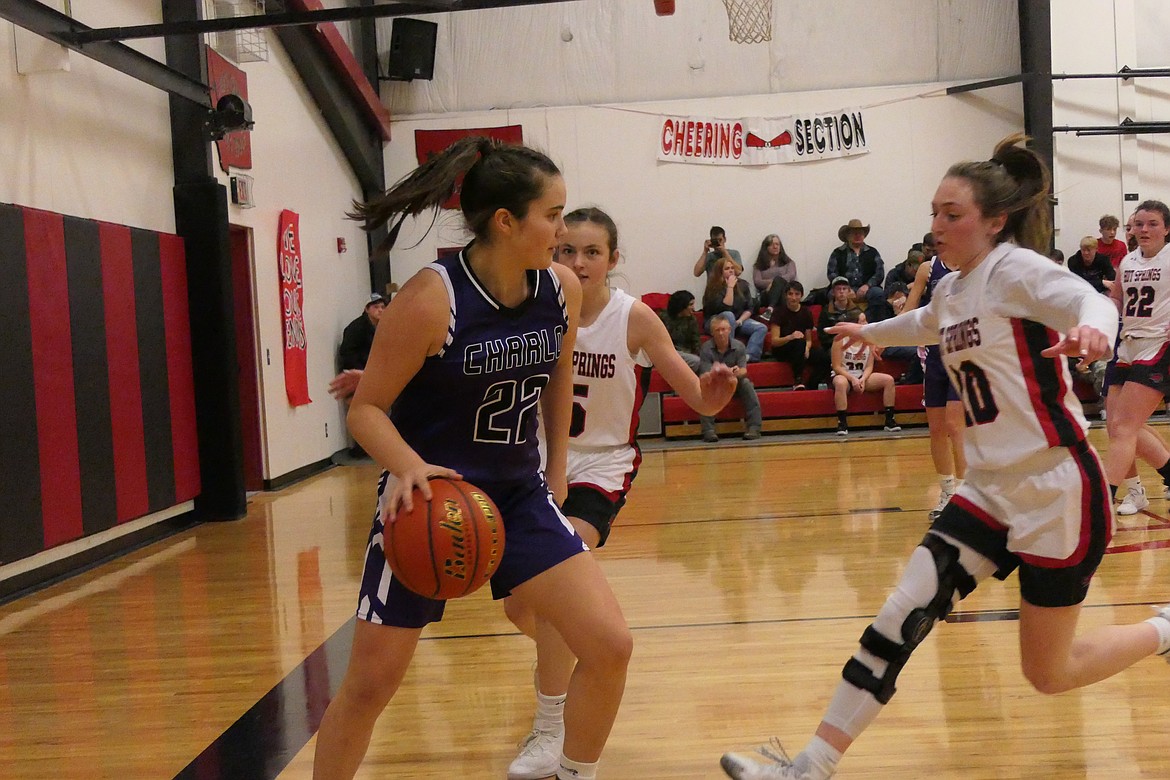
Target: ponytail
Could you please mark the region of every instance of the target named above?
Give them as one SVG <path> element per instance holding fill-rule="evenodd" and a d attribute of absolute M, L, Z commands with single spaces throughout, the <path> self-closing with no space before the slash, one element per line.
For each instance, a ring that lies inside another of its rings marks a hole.
<path fill-rule="evenodd" d="M 957 163 L 948 170 L 947 176 L 962 178 L 968 181 L 972 187 L 976 204 L 985 217 L 1003 214 L 1007 217 L 1004 228 L 996 238 L 998 242 L 1011 241 L 1044 254 L 1048 251 L 1052 233 L 1049 195 L 1051 176 L 1045 163 L 1036 153 L 1020 144 L 1030 139 L 1022 134 L 1014 134 L 999 141 L 989 161 Z"/>
<path fill-rule="evenodd" d="M 405 217 L 417 216 L 428 209 L 436 210 L 456 192 L 462 177 L 461 210 L 474 237 L 489 242 L 488 227 L 492 216 L 500 207 L 520 218 L 526 216 L 529 204 L 543 193 L 546 177 L 559 175 L 559 169 L 546 155 L 524 146 L 507 144 L 486 136 L 469 136 L 459 140 L 421 165 L 386 191 L 364 203 L 354 202 L 354 208 L 346 217 L 364 222 L 364 230 L 374 231 L 393 222 L 386 237 L 378 247 L 378 252 L 387 252 L 394 246 Z"/>

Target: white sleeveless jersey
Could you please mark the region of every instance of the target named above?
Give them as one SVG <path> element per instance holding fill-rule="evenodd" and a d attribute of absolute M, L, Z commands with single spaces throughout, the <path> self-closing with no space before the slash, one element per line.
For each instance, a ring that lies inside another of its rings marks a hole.
<path fill-rule="evenodd" d="M 613 289 L 608 303 L 594 322 L 587 327 L 579 327 L 573 357 L 574 404 L 569 443 L 569 449 L 614 447 L 632 444 L 635 439 L 642 392 L 636 366 L 650 367 L 650 363 L 644 353 L 630 355 L 628 347 L 628 329 L 630 310 L 636 299 L 621 290 Z"/>
<path fill-rule="evenodd" d="M 1126 339 L 1157 338 L 1166 339 L 1170 334 L 1170 243 L 1152 258 L 1143 258 L 1140 248 L 1128 254 L 1121 261 L 1118 271 L 1118 281 L 1121 285 L 1122 315 L 1121 338 Z"/>
<path fill-rule="evenodd" d="M 917 343 L 900 340 L 910 334 L 939 344 L 944 365 L 964 404 L 967 427 L 964 446 L 969 466 L 978 469 L 1000 469 L 1018 464 L 1050 448 L 1070 446 L 1084 439 L 1088 424 L 1075 394 L 1066 357 L 1046 358 L 1039 353 L 1058 342 L 1060 333 L 1078 325 L 1091 325 L 1112 340 L 1116 332 L 1116 311 L 1111 302 L 1080 278 L 1033 251 L 1010 244 L 1000 244 L 965 278 L 956 272 L 941 279 L 928 306 L 901 317 L 866 326 L 865 335 L 880 344 Z"/>
<path fill-rule="evenodd" d="M 842 362 L 848 374 L 856 378 L 860 379 L 863 374 L 872 349 L 869 345 L 862 345 L 854 343 L 845 349 L 842 354 Z"/>

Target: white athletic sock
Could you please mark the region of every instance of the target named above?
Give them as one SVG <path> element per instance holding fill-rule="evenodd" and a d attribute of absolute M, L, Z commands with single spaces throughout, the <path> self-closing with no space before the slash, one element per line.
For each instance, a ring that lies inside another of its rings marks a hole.
<path fill-rule="evenodd" d="M 876 718 L 884 706 L 870 693 L 842 680 L 838 685 L 828 708 L 823 717 L 823 721 L 841 731 L 852 739 L 856 739 Z M 888 664 L 860 649 L 858 655 L 867 655 L 870 667 L 881 666 L 881 671 L 874 673 L 884 675 Z"/>
<path fill-rule="evenodd" d="M 557 780 L 596 780 L 598 764 L 597 762 L 590 763 L 576 762 L 568 759 L 562 754 L 560 761 L 560 766 L 556 775 Z"/>
<path fill-rule="evenodd" d="M 948 494 L 953 494 L 957 489 L 957 483 L 955 475 L 951 474 L 946 475 L 940 475 L 939 482 L 941 490 Z"/>
<path fill-rule="evenodd" d="M 1165 617 L 1159 615 L 1148 619 L 1144 621 L 1154 626 L 1158 633 L 1159 639 L 1159 644 L 1156 653 L 1162 655 L 1170 651 L 1170 621 Z"/>
<path fill-rule="evenodd" d="M 1136 490 L 1142 487 L 1140 476 L 1134 476 L 1136 477 L 1125 478 L 1123 481 L 1123 485 L 1127 490 Z"/>
<path fill-rule="evenodd" d="M 566 695 L 548 696 L 537 691 L 537 708 L 534 720 L 534 725 L 545 730 L 561 732 L 564 728 L 563 712 L 566 699 Z"/>
<path fill-rule="evenodd" d="M 814 736 L 794 761 L 794 765 L 809 780 L 826 780 L 833 775 L 842 756 L 841 752 L 819 737 Z"/>

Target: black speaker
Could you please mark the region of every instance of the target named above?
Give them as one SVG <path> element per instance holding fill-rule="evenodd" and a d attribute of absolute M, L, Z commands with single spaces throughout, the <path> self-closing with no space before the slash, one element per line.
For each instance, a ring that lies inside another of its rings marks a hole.
<path fill-rule="evenodd" d="M 388 80 L 410 81 L 417 78 L 428 80 L 433 78 L 435 51 L 437 35 L 437 23 L 402 17 L 395 17 L 392 23 L 391 43 L 388 58 Z"/>

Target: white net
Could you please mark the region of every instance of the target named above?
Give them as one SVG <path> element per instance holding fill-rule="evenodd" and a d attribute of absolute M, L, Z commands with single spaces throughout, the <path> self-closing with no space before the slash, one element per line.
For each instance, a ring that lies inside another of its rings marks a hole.
<path fill-rule="evenodd" d="M 268 55 L 268 48 L 265 30 L 261 28 L 247 28 L 234 30 L 221 31 L 207 34 L 208 42 L 217 52 L 238 64 L 250 62 L 267 61 Z M 244 16 L 263 15 L 265 7 L 265 0 L 204 0 L 204 19 L 218 19 Z"/>
<path fill-rule="evenodd" d="M 772 0 L 723 0 L 728 13 L 729 23 L 729 40 L 739 43 L 757 43 L 772 40 Z"/>

